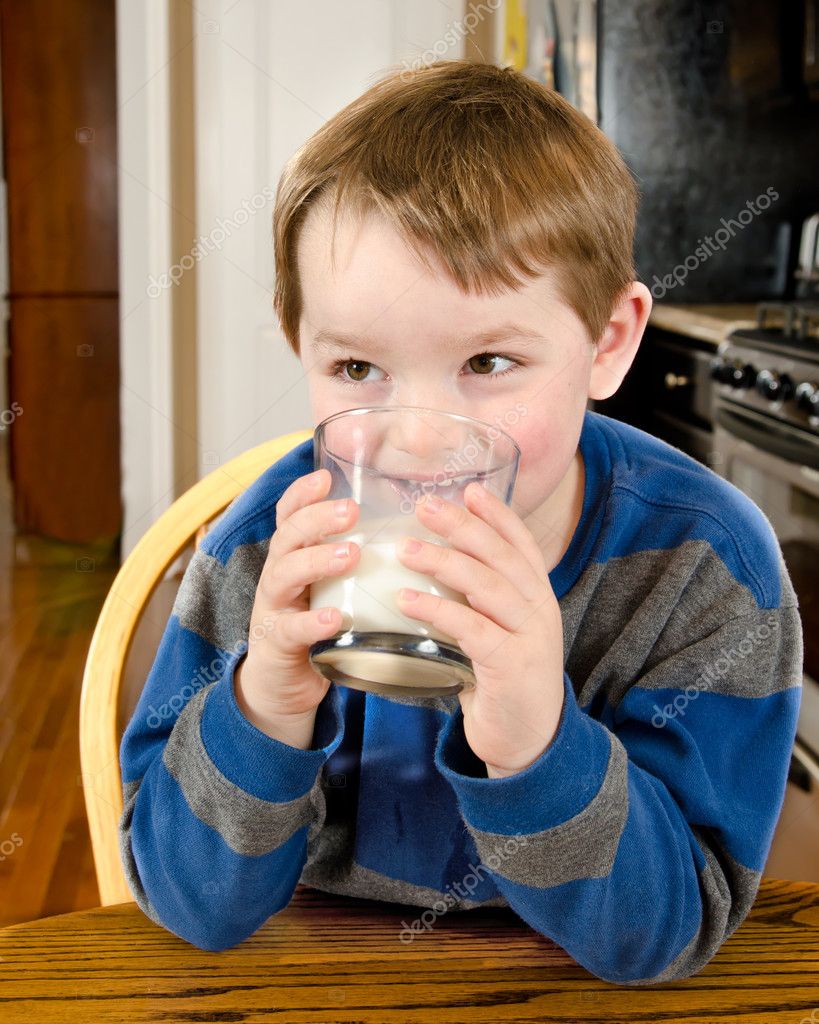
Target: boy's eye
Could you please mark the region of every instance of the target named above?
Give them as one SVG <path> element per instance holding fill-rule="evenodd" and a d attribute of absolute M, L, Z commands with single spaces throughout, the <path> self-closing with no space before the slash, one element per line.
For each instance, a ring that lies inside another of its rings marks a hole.
<path fill-rule="evenodd" d="M 465 365 L 473 371 L 466 376 L 483 376 L 496 379 L 514 371 L 515 367 L 520 365 L 517 361 L 497 353 L 481 353 L 470 358 Z M 374 381 L 369 376 L 369 371 L 375 365 L 364 360 L 342 359 L 331 365 L 330 376 L 334 378 L 338 378 L 341 383 L 350 386 Z M 513 365 L 498 372 L 492 372 L 497 360 L 504 360 Z"/>
<path fill-rule="evenodd" d="M 363 361 L 354 360 L 350 360 L 339 365 L 342 367 L 349 367 L 354 368 L 349 371 L 351 379 L 357 382 L 361 382 L 366 379 L 367 373 L 367 368 L 373 365 Z M 363 366 L 363 376 L 357 376 Z"/>
<path fill-rule="evenodd" d="M 489 353 L 482 353 L 470 358 L 467 363 L 476 373 L 483 375 L 489 375 L 493 365 L 488 361 L 503 359 L 511 360 L 499 354 Z"/>

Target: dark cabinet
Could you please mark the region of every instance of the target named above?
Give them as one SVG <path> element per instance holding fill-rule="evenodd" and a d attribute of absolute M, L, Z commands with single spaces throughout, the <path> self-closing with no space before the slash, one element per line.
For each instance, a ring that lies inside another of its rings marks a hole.
<path fill-rule="evenodd" d="M 707 465 L 711 465 L 713 449 L 713 383 L 710 376 L 710 367 L 716 348 L 707 342 L 648 325 L 637 356 L 619 391 L 607 401 L 594 403 L 594 410 L 638 427 L 664 440 Z"/>
<path fill-rule="evenodd" d="M 7 183 L 9 286 L 8 368 L 9 406 L 22 410 L 9 428 L 10 462 L 16 528 L 67 542 L 112 542 L 121 531 L 117 189 L 117 126 L 115 8 L 114 0 L 0 0 L 4 175 Z"/>

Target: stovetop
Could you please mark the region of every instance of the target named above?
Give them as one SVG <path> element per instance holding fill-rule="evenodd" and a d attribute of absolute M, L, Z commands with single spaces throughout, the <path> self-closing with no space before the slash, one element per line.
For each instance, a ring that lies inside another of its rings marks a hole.
<path fill-rule="evenodd" d="M 819 361 L 819 299 L 804 299 L 789 301 L 766 301 L 758 303 L 756 311 L 757 327 L 739 328 L 731 334 L 730 340 L 740 340 L 747 345 L 758 345 L 762 348 L 790 349 L 796 354 L 809 358 L 816 357 Z"/>
<path fill-rule="evenodd" d="M 757 305 L 757 320 L 759 328 L 766 328 L 774 320 L 773 326 L 781 328 L 785 336 L 803 338 L 810 334 L 815 337 L 819 336 L 819 299 L 801 299 L 790 301 L 764 301 Z"/>
<path fill-rule="evenodd" d="M 819 299 L 789 301 L 765 301 L 757 306 L 757 327 L 738 327 L 719 346 L 711 365 L 711 377 L 716 383 L 716 401 L 747 408 L 815 435 L 819 433 Z"/>
<path fill-rule="evenodd" d="M 757 348 L 774 353 L 787 352 L 795 357 L 810 361 L 815 360 L 819 363 L 819 337 L 803 337 L 787 336 L 779 329 L 739 328 L 730 335 L 728 340 L 734 344 Z"/>

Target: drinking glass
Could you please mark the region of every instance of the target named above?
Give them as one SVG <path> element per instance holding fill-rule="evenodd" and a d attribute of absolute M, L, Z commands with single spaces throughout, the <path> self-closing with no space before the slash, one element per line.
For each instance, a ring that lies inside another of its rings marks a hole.
<path fill-rule="evenodd" d="M 309 658 L 316 670 L 335 683 L 388 696 L 445 696 L 474 687 L 475 679 L 471 661 L 462 652 L 455 639 L 423 621 L 403 615 L 396 600 L 399 589 L 407 586 L 469 606 L 465 596 L 433 578 L 402 565 L 396 553 L 396 543 L 409 534 L 431 543 L 449 546 L 444 538 L 424 528 L 415 513 L 416 505 L 435 494 L 462 506 L 466 486 L 475 480 L 508 505 L 512 497 L 521 453 L 515 441 L 499 427 L 471 417 L 423 407 L 385 406 L 353 408 L 324 419 L 314 432 L 314 467 L 329 469 L 333 482 L 326 500 L 352 498 L 361 508 L 353 528 L 333 537 L 334 541 L 352 540 L 362 549 L 358 562 L 345 574 L 317 581 L 310 586 L 310 609 L 333 605 L 343 613 L 339 632 L 310 646 Z"/>

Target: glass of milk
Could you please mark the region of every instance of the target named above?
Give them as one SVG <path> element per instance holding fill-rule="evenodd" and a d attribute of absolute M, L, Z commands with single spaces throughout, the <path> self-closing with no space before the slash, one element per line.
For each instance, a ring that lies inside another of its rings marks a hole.
<path fill-rule="evenodd" d="M 328 468 L 333 482 L 325 500 L 352 498 L 361 508 L 353 529 L 332 536 L 334 541 L 353 540 L 361 549 L 360 557 L 349 573 L 318 581 L 310 586 L 310 609 L 333 605 L 343 613 L 340 632 L 311 646 L 309 659 L 318 672 L 338 684 L 387 696 L 445 696 L 476 685 L 471 663 L 454 639 L 424 622 L 402 614 L 396 596 L 403 586 L 469 605 L 465 596 L 433 578 L 404 567 L 396 553 L 396 546 L 405 535 L 448 547 L 444 538 L 424 528 L 415 513 L 416 505 L 433 493 L 462 506 L 466 486 L 476 480 L 507 504 L 511 501 L 521 454 L 516 442 L 498 426 L 466 416 L 421 407 L 383 406 L 355 408 L 328 417 L 316 427 L 314 438 L 314 469 Z"/>

